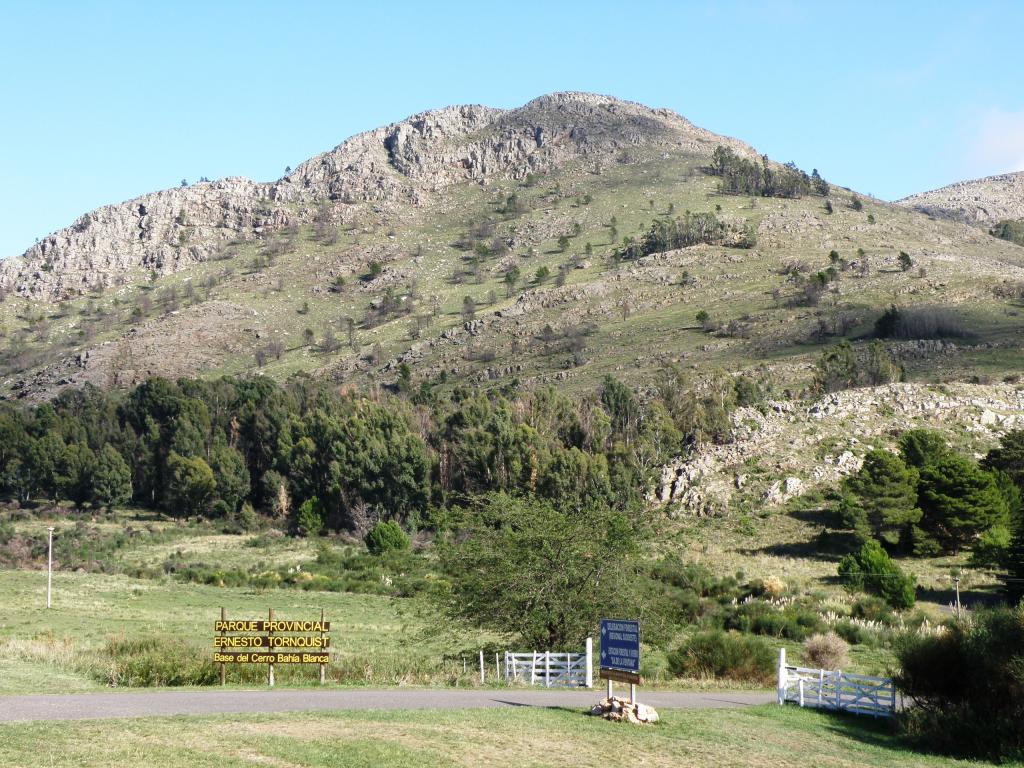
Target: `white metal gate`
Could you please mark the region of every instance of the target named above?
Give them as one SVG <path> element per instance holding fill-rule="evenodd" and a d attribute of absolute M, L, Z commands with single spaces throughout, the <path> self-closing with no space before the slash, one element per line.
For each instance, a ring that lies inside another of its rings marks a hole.
<path fill-rule="evenodd" d="M 896 688 L 892 679 L 824 670 L 790 666 L 786 664 L 785 649 L 780 649 L 778 683 L 778 701 L 780 705 L 788 701 L 797 703 L 802 707 L 813 707 L 885 717 L 893 716 L 896 711 Z"/>
<path fill-rule="evenodd" d="M 547 687 L 585 687 L 589 688 L 593 686 L 592 639 L 587 637 L 585 653 L 538 651 L 520 653 L 505 651 L 504 675 L 506 682 L 518 682 Z"/>

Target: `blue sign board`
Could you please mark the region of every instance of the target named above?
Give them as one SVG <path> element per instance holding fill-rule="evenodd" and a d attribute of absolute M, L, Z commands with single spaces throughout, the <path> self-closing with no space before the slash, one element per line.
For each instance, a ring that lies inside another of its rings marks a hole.
<path fill-rule="evenodd" d="M 611 619 L 601 619 L 600 626 L 600 668 L 635 673 L 639 673 L 640 653 L 640 634 L 639 621 Z"/>

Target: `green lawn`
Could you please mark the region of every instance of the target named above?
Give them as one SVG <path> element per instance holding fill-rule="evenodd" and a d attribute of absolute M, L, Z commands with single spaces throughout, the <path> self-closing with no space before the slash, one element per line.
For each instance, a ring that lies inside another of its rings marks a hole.
<path fill-rule="evenodd" d="M 613 724 L 569 710 L 528 708 L 439 712 L 355 712 L 162 718 L 0 725 L 0 764 L 5 766 L 96 767 L 143 765 L 159 768 L 178 766 L 221 768 L 264 765 L 292 768 L 323 766 L 416 766 L 604 766 L 621 762 L 655 768 L 662 766 L 822 767 L 861 766 L 955 766 L 969 763 L 915 753 L 900 746 L 888 725 L 865 718 L 840 717 L 787 707 L 768 706 L 744 710 L 664 711 L 662 722 L 652 728 Z"/>
<path fill-rule="evenodd" d="M 113 636 L 133 637 L 157 634 L 173 637 L 188 653 L 212 650 L 213 623 L 224 606 L 230 618 L 260 618 L 273 606 L 277 618 L 319 618 L 321 607 L 332 624 L 333 658 L 347 669 L 354 665 L 367 672 L 367 681 L 379 684 L 405 682 L 403 671 L 420 674 L 440 668 L 446 649 L 459 646 L 460 638 L 425 635 L 425 622 L 413 601 L 368 595 L 276 589 L 263 592 L 106 575 L 56 572 L 52 610 L 45 610 L 46 572 L 0 570 L 0 590 L 6 606 L 0 621 L 0 693 L 90 690 L 100 686 L 87 672 L 98 650 Z"/>

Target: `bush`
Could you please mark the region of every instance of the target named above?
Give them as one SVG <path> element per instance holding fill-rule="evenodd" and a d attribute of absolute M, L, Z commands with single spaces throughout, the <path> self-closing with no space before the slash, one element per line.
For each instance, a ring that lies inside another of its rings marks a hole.
<path fill-rule="evenodd" d="M 890 625 L 895 622 L 895 617 L 889 604 L 882 598 L 871 596 L 865 596 L 856 600 L 851 607 L 851 617 Z"/>
<path fill-rule="evenodd" d="M 896 653 L 900 666 L 895 683 L 916 704 L 902 714 L 902 724 L 909 735 L 923 747 L 947 754 L 1002 760 L 1024 759 L 1024 634 L 1024 607 L 976 613 L 970 620 L 958 623 L 942 634 L 924 636 L 909 634 L 897 640 Z"/>
<path fill-rule="evenodd" d="M 877 541 L 869 540 L 864 543 L 859 551 L 844 557 L 838 567 L 838 576 L 850 589 L 866 591 L 880 596 L 896 609 L 913 607 L 915 600 L 915 578 L 911 575 L 907 575 L 895 564 Z"/>
<path fill-rule="evenodd" d="M 831 631 L 826 633 L 813 635 L 804 642 L 803 654 L 806 662 L 810 667 L 828 670 L 841 670 L 848 662 L 848 655 L 849 645 L 837 634 Z"/>
<path fill-rule="evenodd" d="M 874 639 L 873 634 L 862 626 L 853 623 L 849 621 L 839 621 L 834 624 L 832 628 L 833 632 L 849 644 L 854 645 L 867 645 L 872 643 Z"/>
<path fill-rule="evenodd" d="M 815 611 L 802 606 L 790 605 L 781 610 L 765 602 L 755 601 L 739 605 L 733 614 L 726 619 L 724 628 L 738 630 L 742 632 L 801 641 L 822 628 L 821 619 Z"/>
<path fill-rule="evenodd" d="M 109 639 L 103 652 L 109 662 L 100 667 L 99 679 L 110 687 L 189 686 L 211 685 L 219 680 L 219 671 L 208 652 L 198 648 L 183 648 L 179 637 L 154 637 L 136 638 L 117 637 Z"/>
<path fill-rule="evenodd" d="M 772 683 L 777 673 L 775 652 L 769 644 L 759 638 L 721 631 L 709 631 L 696 634 L 675 651 L 669 654 L 668 661 L 670 672 L 679 677 L 715 677 L 766 684 Z"/>
<path fill-rule="evenodd" d="M 366 534 L 365 542 L 370 554 L 379 555 L 387 552 L 404 550 L 409 548 L 409 539 L 395 520 L 385 522 L 379 522 Z"/>

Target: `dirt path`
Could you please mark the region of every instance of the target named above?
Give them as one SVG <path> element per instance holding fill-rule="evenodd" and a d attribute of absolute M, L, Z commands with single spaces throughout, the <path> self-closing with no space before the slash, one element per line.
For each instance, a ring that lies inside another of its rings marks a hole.
<path fill-rule="evenodd" d="M 604 696 L 603 688 L 588 690 L 510 690 L 398 689 L 381 690 L 359 689 L 337 690 L 195 690 L 118 692 L 57 695 L 34 695 L 0 696 L 0 722 L 87 719 L 230 713 L 257 713 L 332 710 L 459 709 L 512 706 L 587 708 Z M 679 693 L 679 692 L 640 692 L 638 699 L 657 708 L 705 709 L 742 707 L 775 701 L 775 693 L 765 692 Z"/>

